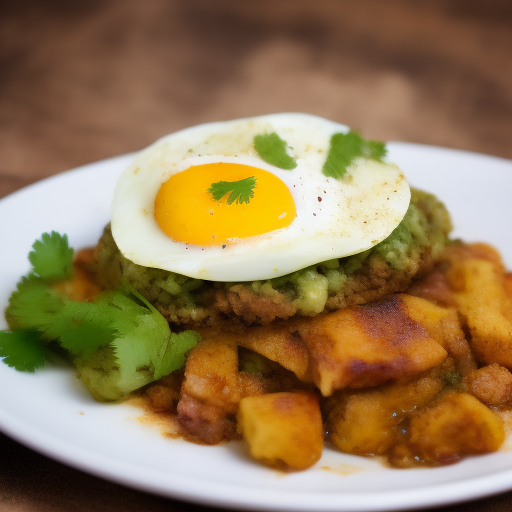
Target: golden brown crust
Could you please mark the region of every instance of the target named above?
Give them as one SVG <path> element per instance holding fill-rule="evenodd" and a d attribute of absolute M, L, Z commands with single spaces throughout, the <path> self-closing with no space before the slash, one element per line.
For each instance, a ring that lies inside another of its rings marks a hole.
<path fill-rule="evenodd" d="M 257 323 L 266 324 L 272 322 L 275 318 L 286 319 L 294 315 L 298 310 L 289 299 L 282 294 L 277 292 L 271 296 L 257 294 L 241 284 L 232 286 L 229 290 L 218 290 L 216 294 L 214 306 L 220 312 L 227 315 L 233 314 L 241 318 L 249 324 L 257 322 Z"/>

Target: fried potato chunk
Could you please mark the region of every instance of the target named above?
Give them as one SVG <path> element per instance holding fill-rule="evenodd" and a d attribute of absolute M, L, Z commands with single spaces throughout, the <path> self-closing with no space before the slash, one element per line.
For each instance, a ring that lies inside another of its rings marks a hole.
<path fill-rule="evenodd" d="M 349 387 L 376 386 L 397 378 L 405 379 L 413 377 L 443 362 L 447 356 L 447 351 L 418 323 L 405 313 L 400 297 L 395 295 L 374 303 L 349 308 L 313 318 L 298 324 L 298 331 L 307 344 L 310 355 L 314 382 L 324 396 L 330 396 L 335 390 Z"/>
<path fill-rule="evenodd" d="M 406 384 L 393 384 L 377 388 L 351 392 L 343 392 L 333 396 L 331 402 L 335 406 L 330 410 L 328 422 L 328 429 L 331 433 L 331 440 L 339 449 L 345 452 L 358 455 L 384 455 L 397 440 L 397 427 L 404 417 L 413 410 L 426 404 L 443 388 L 442 378 L 435 376 L 427 376 Z"/>
<path fill-rule="evenodd" d="M 309 370 L 310 359 L 306 344 L 289 326 L 279 326 L 269 325 L 267 326 L 260 326 L 250 327 L 240 334 L 234 333 L 224 333 L 220 336 L 227 337 L 238 345 L 253 351 L 279 364 L 284 368 L 293 372 L 301 380 L 305 382 L 312 382 Z"/>
<path fill-rule="evenodd" d="M 512 373 L 504 367 L 495 363 L 483 367 L 471 373 L 464 378 L 463 383 L 465 390 L 474 396 L 484 403 L 491 406 L 502 406 L 512 401 Z"/>
<path fill-rule="evenodd" d="M 243 398 L 240 403 L 238 415 L 238 425 L 247 443 L 251 456 L 269 465 L 278 466 L 285 464 L 288 468 L 299 470 L 308 468 L 320 459 L 323 447 L 323 427 L 318 399 L 314 394 L 306 392 L 281 392 Z"/>
<path fill-rule="evenodd" d="M 463 377 L 476 370 L 477 366 L 469 345 L 462 330 L 460 323 L 458 314 L 456 309 L 452 308 L 441 307 L 425 299 L 401 293 L 400 298 L 402 301 L 407 315 L 423 326 L 430 336 L 445 348 L 454 360 L 456 369 Z"/>
<path fill-rule="evenodd" d="M 493 452 L 499 449 L 505 439 L 505 432 L 502 419 L 474 397 L 466 393 L 448 393 L 436 405 L 420 411 L 411 419 L 410 430 L 410 442 L 417 454 L 427 462 L 438 464 L 449 464 L 457 461 L 465 456 Z"/>
<path fill-rule="evenodd" d="M 474 352 L 479 361 L 487 364 L 496 363 L 512 369 L 512 308 L 510 299 L 507 294 L 506 279 L 501 265 L 493 261 L 478 259 L 467 259 L 456 264 L 448 271 L 447 276 L 450 283 L 456 291 L 455 296 L 458 304 L 458 308 L 464 318 L 471 336 L 471 345 Z"/>
<path fill-rule="evenodd" d="M 436 464 L 447 464 L 455 462 L 464 456 L 488 453 L 498 450 L 505 438 L 503 420 L 474 397 L 467 393 L 448 393 L 435 405 L 420 411 L 411 419 L 410 428 L 410 442 L 418 456 L 425 461 Z"/>
<path fill-rule="evenodd" d="M 182 386 L 182 393 L 204 401 L 221 408 L 228 413 L 234 413 L 240 398 L 239 394 L 238 371 L 238 352 L 236 344 L 229 341 L 219 342 L 220 341 L 203 340 L 194 347 L 188 356 L 185 371 L 185 376 Z"/>
<path fill-rule="evenodd" d="M 238 377 L 238 350 L 236 344 L 230 341 L 208 340 L 202 340 L 189 353 L 185 368 L 185 374 L 181 389 L 181 398 L 177 407 L 179 424 L 192 439 L 209 444 L 216 444 L 223 440 L 233 437 L 235 427 L 228 417 L 236 413 L 240 396 L 240 389 Z"/>

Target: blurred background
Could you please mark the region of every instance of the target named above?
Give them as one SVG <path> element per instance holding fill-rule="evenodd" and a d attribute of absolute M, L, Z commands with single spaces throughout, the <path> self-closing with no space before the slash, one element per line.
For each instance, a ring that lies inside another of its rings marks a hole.
<path fill-rule="evenodd" d="M 284 111 L 300 111 L 320 115 L 356 128 L 369 138 L 409 141 L 446 146 L 512 158 L 512 2 L 508 0 L 361 0 L 354 2 L 339 0 L 263 0 L 242 2 L 234 0 L 4 0 L 0 4 L 0 196 L 46 176 L 93 161 L 140 149 L 164 134 L 198 123 Z"/>

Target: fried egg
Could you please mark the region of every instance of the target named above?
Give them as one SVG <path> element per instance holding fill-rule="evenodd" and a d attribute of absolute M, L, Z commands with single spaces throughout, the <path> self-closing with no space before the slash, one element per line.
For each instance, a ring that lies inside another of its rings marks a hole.
<path fill-rule="evenodd" d="M 112 208 L 112 233 L 122 255 L 139 265 L 163 269 L 199 279 L 228 282 L 262 280 L 281 276 L 320 262 L 364 252 L 385 239 L 399 225 L 410 203 L 410 189 L 402 172 L 396 165 L 360 156 L 351 161 L 342 178 L 327 177 L 322 171 L 330 150 L 331 137 L 335 134 L 348 134 L 348 127 L 316 116 L 294 113 L 282 113 L 238 120 L 205 124 L 180 131 L 164 137 L 139 154 L 117 181 Z M 257 137 L 271 135 L 283 144 L 282 152 L 290 165 L 283 165 L 265 156 L 256 145 Z"/>

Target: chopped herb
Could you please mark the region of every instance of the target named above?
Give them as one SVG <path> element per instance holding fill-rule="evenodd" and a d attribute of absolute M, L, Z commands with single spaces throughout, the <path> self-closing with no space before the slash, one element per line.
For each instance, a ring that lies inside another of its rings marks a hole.
<path fill-rule="evenodd" d="M 235 202 L 237 203 L 249 203 L 250 199 L 254 196 L 254 189 L 257 181 L 255 177 L 249 177 L 238 181 L 230 182 L 222 181 L 214 183 L 208 188 L 207 192 L 211 193 L 214 199 L 218 201 L 228 194 L 227 204 L 230 205 Z"/>
<path fill-rule="evenodd" d="M 269 134 L 262 134 L 254 136 L 254 145 L 255 149 L 261 158 L 266 162 L 281 169 L 288 170 L 294 169 L 297 165 L 294 159 L 287 154 L 286 149 L 287 144 L 277 133 L 273 132 Z"/>
<path fill-rule="evenodd" d="M 322 171 L 325 176 L 339 179 L 343 178 L 348 168 L 355 158 L 362 157 L 378 161 L 382 161 L 387 152 L 385 144 L 379 141 L 367 140 L 363 138 L 356 132 L 351 130 L 347 133 L 337 133 L 332 136 L 330 142 L 330 149 L 323 167 Z"/>

